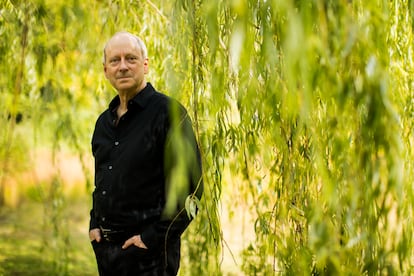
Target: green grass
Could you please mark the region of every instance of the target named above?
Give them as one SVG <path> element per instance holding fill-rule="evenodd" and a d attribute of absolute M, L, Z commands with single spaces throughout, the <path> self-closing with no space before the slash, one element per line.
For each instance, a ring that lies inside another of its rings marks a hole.
<path fill-rule="evenodd" d="M 90 246 L 87 234 L 89 201 L 85 197 L 74 199 L 66 199 L 61 215 L 65 224 L 55 228 L 48 216 L 49 213 L 44 203 L 29 199 L 24 202 L 16 209 L 4 208 L 0 208 L 0 275 L 97 275 L 95 261 L 93 252 Z M 63 229 L 61 237 L 57 229 Z"/>

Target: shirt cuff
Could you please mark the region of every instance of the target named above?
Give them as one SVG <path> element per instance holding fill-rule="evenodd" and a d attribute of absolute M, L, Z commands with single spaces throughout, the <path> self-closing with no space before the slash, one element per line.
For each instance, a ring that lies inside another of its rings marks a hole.
<path fill-rule="evenodd" d="M 160 248 L 161 244 L 161 242 L 158 237 L 157 238 L 156 231 L 154 225 L 152 225 L 145 229 L 145 231 L 141 233 L 141 239 L 147 248 L 151 250 Z"/>
<path fill-rule="evenodd" d="M 99 228 L 99 226 L 96 220 L 93 216 L 92 213 L 93 215 L 92 210 L 90 214 L 89 230 L 96 229 L 94 228 Z"/>

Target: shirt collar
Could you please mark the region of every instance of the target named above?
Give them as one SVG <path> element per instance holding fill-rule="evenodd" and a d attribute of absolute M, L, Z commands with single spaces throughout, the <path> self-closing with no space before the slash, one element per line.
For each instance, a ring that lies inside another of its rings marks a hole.
<path fill-rule="evenodd" d="M 155 90 L 152 85 L 148 82 L 145 88 L 138 93 L 132 98 L 128 104 L 131 105 L 135 105 L 135 104 L 142 108 L 146 107 L 152 95 L 154 94 Z M 113 112 L 119 106 L 120 102 L 119 95 L 116 95 L 112 100 L 109 105 L 109 110 Z"/>

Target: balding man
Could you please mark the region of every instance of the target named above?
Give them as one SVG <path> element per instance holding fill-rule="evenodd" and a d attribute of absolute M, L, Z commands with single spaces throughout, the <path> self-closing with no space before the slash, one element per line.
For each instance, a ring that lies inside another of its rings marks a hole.
<path fill-rule="evenodd" d="M 140 38 L 128 32 L 118 32 L 105 45 L 103 63 L 105 76 L 118 93 L 97 120 L 92 139 L 92 152 L 95 159 L 95 188 L 92 196 L 93 204 L 90 214 L 89 236 L 94 250 L 100 275 L 176 275 L 179 269 L 180 255 L 180 237 L 189 224 L 192 218 L 184 207 L 186 201 L 195 203 L 202 195 L 201 157 L 189 117 L 185 108 L 175 100 L 157 91 L 145 79 L 149 66 L 148 56 L 146 46 Z"/>

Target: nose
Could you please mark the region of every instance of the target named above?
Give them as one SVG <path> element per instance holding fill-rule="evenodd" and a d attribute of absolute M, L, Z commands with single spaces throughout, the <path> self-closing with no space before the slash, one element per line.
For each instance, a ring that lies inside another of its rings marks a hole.
<path fill-rule="evenodd" d="M 120 62 L 120 66 L 119 69 L 120 71 L 124 71 L 128 70 L 127 63 L 126 65 L 126 61 L 123 57 Z"/>

